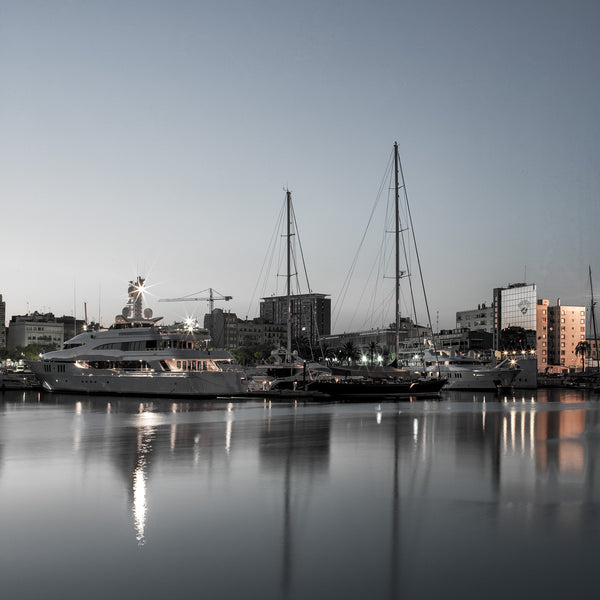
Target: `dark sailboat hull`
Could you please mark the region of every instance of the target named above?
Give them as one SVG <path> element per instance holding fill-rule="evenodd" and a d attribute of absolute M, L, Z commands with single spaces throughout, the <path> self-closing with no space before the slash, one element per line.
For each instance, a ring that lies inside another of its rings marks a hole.
<path fill-rule="evenodd" d="M 347 398 L 348 400 L 381 399 L 389 398 L 394 399 L 433 398 L 439 397 L 441 390 L 446 383 L 446 379 L 431 379 L 401 382 L 351 381 L 318 381 L 310 382 L 306 388 L 310 391 L 316 391 L 337 398 Z"/>

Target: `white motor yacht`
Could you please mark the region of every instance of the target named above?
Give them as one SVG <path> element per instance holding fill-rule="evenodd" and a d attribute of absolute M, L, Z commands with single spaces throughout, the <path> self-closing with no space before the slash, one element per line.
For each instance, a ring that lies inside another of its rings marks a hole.
<path fill-rule="evenodd" d="M 152 317 L 151 309 L 145 309 L 142 317 L 142 294 L 137 291 L 143 287 L 143 279 L 139 278 L 134 282 L 130 282 L 129 295 L 130 301 L 112 327 L 106 330 L 86 331 L 77 335 L 65 343 L 62 349 L 43 354 L 39 361 L 28 361 L 28 365 L 46 391 L 65 392 L 160 396 L 210 397 L 242 394 L 247 391 L 245 374 L 226 350 L 210 350 L 210 336 L 206 330 L 180 326 L 158 326 L 157 322 L 163 317 Z"/>
<path fill-rule="evenodd" d="M 447 379 L 446 390 L 495 390 L 499 388 L 510 387 L 520 370 L 517 361 L 505 360 L 494 366 L 485 364 L 483 360 L 470 353 L 466 355 L 457 353 L 455 351 L 439 350 L 435 352 L 431 350 L 426 350 L 423 357 L 424 369 L 428 377 L 440 376 Z"/>

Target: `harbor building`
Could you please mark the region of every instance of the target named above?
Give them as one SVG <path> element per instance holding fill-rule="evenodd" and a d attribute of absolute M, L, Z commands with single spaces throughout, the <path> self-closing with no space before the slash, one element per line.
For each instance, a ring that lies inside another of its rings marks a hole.
<path fill-rule="evenodd" d="M 85 320 L 81 319 L 77 319 L 72 316 L 63 315 L 62 317 L 57 317 L 56 320 L 57 323 L 62 323 L 64 327 L 64 340 L 66 341 L 72 338 L 76 335 L 81 333 L 86 330 L 86 325 Z"/>
<path fill-rule="evenodd" d="M 204 319 L 204 328 L 209 331 L 212 341 L 212 346 L 215 348 L 226 349 L 235 348 L 239 347 L 238 325 L 238 320 L 236 313 L 226 312 L 219 308 L 215 308 L 210 314 L 205 314 Z"/>
<path fill-rule="evenodd" d="M 42 314 L 37 312 L 27 315 L 15 315 L 11 318 L 8 329 L 7 344 L 7 348 L 12 349 L 34 345 L 38 346 L 43 350 L 47 350 L 61 347 L 64 341 L 64 324 L 58 322 L 55 316 L 51 313 Z"/>
<path fill-rule="evenodd" d="M 514 351 L 518 352 L 536 350 L 536 317 L 537 295 L 536 284 L 514 283 L 505 288 L 493 288 L 493 341 L 494 349 L 502 352 L 507 351 Z"/>
<path fill-rule="evenodd" d="M 600 339 L 592 337 L 587 337 L 586 340 L 588 342 L 590 349 L 590 353 L 587 358 L 586 365 L 586 369 L 590 367 L 597 371 L 600 370 Z M 580 359 L 581 362 L 581 356 Z"/>
<path fill-rule="evenodd" d="M 494 316 L 493 307 L 482 303 L 475 309 L 456 312 L 456 330 L 467 329 L 474 331 L 485 332 L 493 334 L 494 330 Z"/>
<path fill-rule="evenodd" d="M 236 313 L 226 312 L 221 309 L 213 309 L 212 313 L 204 315 L 204 328 L 209 331 L 212 341 L 212 347 L 222 349 L 228 349 L 251 346 L 264 346 L 276 349 L 286 344 L 286 326 L 278 325 L 259 318 L 244 320 L 238 318 Z"/>
<path fill-rule="evenodd" d="M 251 320 L 242 320 L 238 322 L 238 326 L 239 346 L 263 346 L 275 349 L 286 346 L 287 330 L 286 326 L 272 323 L 260 318 L 256 318 Z"/>
<path fill-rule="evenodd" d="M 291 332 L 292 340 L 306 339 L 309 344 L 316 346 L 321 336 L 329 335 L 331 331 L 331 300 L 327 294 L 308 293 L 290 296 L 292 321 L 291 326 Z M 260 308 L 260 319 L 287 328 L 288 310 L 288 296 L 273 296 L 261 299 Z"/>
<path fill-rule="evenodd" d="M 6 305 L 1 294 L 0 295 L 0 348 L 5 348 L 7 340 L 6 339 Z"/>
<path fill-rule="evenodd" d="M 548 299 L 540 299 L 537 304 L 536 311 L 537 348 L 538 372 L 559 372 L 567 370 L 574 370 L 580 366 L 582 361 L 580 356 L 576 352 L 577 345 L 586 339 L 586 310 L 584 306 L 563 306 L 558 298 L 556 306 L 551 306 Z"/>
<path fill-rule="evenodd" d="M 372 353 L 388 360 L 395 352 L 396 327 L 393 323 L 386 329 L 374 329 L 362 331 L 325 335 L 321 336 L 321 343 L 330 356 L 334 356 L 349 345 L 353 346 L 359 354 L 371 360 Z M 432 333 L 430 328 L 413 323 L 409 317 L 403 317 L 400 321 L 399 341 L 400 361 L 405 362 L 411 360 L 416 353 L 422 352 L 427 340 L 431 338 Z"/>

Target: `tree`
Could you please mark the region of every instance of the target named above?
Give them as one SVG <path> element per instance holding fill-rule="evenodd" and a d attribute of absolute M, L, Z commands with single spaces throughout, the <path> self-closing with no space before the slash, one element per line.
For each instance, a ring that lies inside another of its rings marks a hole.
<path fill-rule="evenodd" d="M 370 357 L 370 365 L 373 366 L 374 364 L 374 355 L 379 354 L 380 352 L 380 348 L 377 342 L 373 341 L 369 343 L 368 349 Z"/>
<path fill-rule="evenodd" d="M 344 345 L 342 349 L 342 354 L 343 358 L 347 361 L 349 365 L 353 364 L 360 356 L 358 348 L 350 341 L 347 341 Z"/>
<path fill-rule="evenodd" d="M 590 355 L 591 349 L 590 343 L 586 340 L 587 341 L 580 341 L 577 345 L 575 349 L 575 355 L 581 355 L 582 359 L 582 369 L 585 373 L 585 357 Z"/>

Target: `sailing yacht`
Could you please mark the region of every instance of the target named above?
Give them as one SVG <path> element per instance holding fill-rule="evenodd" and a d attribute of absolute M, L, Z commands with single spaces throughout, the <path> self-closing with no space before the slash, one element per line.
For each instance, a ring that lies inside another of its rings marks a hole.
<path fill-rule="evenodd" d="M 400 304 L 400 281 L 402 274 L 400 266 L 400 234 L 401 230 L 400 217 L 400 178 L 402 178 L 402 187 L 405 191 L 405 185 L 400 163 L 398 144 L 394 143 L 394 172 L 395 210 L 394 225 L 395 247 L 395 352 L 396 359 L 394 364 L 387 367 L 381 373 L 376 369 L 364 368 L 365 374 L 343 377 L 334 375 L 328 380 L 323 380 L 311 382 L 306 389 L 318 391 L 331 396 L 352 398 L 382 398 L 405 399 L 438 397 L 441 390 L 447 382 L 446 378 L 435 375 L 427 377 L 410 375 L 407 371 L 398 368 L 397 356 L 399 356 L 401 319 Z"/>

